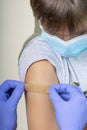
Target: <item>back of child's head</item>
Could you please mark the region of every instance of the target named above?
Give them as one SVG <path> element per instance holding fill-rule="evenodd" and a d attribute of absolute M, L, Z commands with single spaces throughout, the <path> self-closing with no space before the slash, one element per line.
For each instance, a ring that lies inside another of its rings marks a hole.
<path fill-rule="evenodd" d="M 37 20 L 39 20 L 44 28 L 50 33 L 58 32 L 59 29 L 63 28 L 64 30 L 65 26 L 67 26 L 70 33 L 76 32 L 76 29 L 77 31 L 80 25 L 80 27 L 84 27 L 86 26 L 87 16 L 87 0 L 30 0 L 30 3 L 33 10 L 34 16 L 35 16 Z"/>

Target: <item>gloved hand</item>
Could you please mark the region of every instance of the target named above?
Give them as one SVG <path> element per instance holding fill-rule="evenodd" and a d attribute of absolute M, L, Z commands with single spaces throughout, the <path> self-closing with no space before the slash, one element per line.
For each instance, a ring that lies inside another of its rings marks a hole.
<path fill-rule="evenodd" d="M 16 113 L 17 105 L 18 103 L 24 90 L 24 84 L 21 82 L 12 80 L 8 80 L 4 82 L 0 87 L 0 130 L 16 130 L 17 124 L 17 111 Z"/>
<path fill-rule="evenodd" d="M 53 105 L 56 116 L 57 122 L 60 129 L 61 130 L 83 130 L 87 122 L 87 100 L 79 87 L 78 88 L 70 85 L 68 84 L 62 84 L 54 86 L 53 86 L 49 88 L 49 95 Z"/>

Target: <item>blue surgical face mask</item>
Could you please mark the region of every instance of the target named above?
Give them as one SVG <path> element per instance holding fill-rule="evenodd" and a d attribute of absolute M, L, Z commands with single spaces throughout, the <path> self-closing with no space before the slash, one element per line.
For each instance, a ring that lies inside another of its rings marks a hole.
<path fill-rule="evenodd" d="M 41 28 L 42 30 L 42 34 L 41 35 L 42 39 L 48 43 L 57 53 L 64 57 L 74 57 L 78 56 L 87 51 L 87 34 L 86 34 L 79 36 L 67 41 L 65 41 L 60 38 L 59 38 L 56 36 L 51 35 L 47 33 Z"/>

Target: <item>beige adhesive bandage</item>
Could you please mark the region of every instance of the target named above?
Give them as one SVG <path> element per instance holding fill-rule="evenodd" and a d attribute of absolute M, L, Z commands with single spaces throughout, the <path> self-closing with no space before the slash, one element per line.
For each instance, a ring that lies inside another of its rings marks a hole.
<path fill-rule="evenodd" d="M 25 90 L 28 91 L 34 92 L 37 93 L 49 94 L 49 89 L 48 88 L 50 87 L 46 86 L 42 86 L 31 84 L 25 84 Z"/>

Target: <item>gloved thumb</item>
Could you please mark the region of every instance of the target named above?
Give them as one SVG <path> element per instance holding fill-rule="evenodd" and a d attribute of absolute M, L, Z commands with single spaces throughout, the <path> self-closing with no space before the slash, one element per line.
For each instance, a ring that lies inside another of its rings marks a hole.
<path fill-rule="evenodd" d="M 19 85 L 16 87 L 15 88 L 7 102 L 8 102 L 9 106 L 10 104 L 12 108 L 13 106 L 13 108 L 18 106 L 17 105 L 24 91 L 24 84 L 21 82 L 17 84 Z"/>
<path fill-rule="evenodd" d="M 55 86 L 54 86 L 60 95 L 63 99 L 68 101 L 69 100 L 75 96 L 78 95 L 83 95 L 83 93 L 80 87 L 75 86 L 68 84 L 60 84 Z"/>
<path fill-rule="evenodd" d="M 61 105 L 63 101 L 64 103 L 64 101 L 58 92 L 58 88 L 59 89 L 58 87 L 56 91 L 56 87 L 54 86 L 50 87 L 49 88 L 49 96 L 53 105 L 55 106 L 57 103 L 57 105 L 61 103 Z"/>

